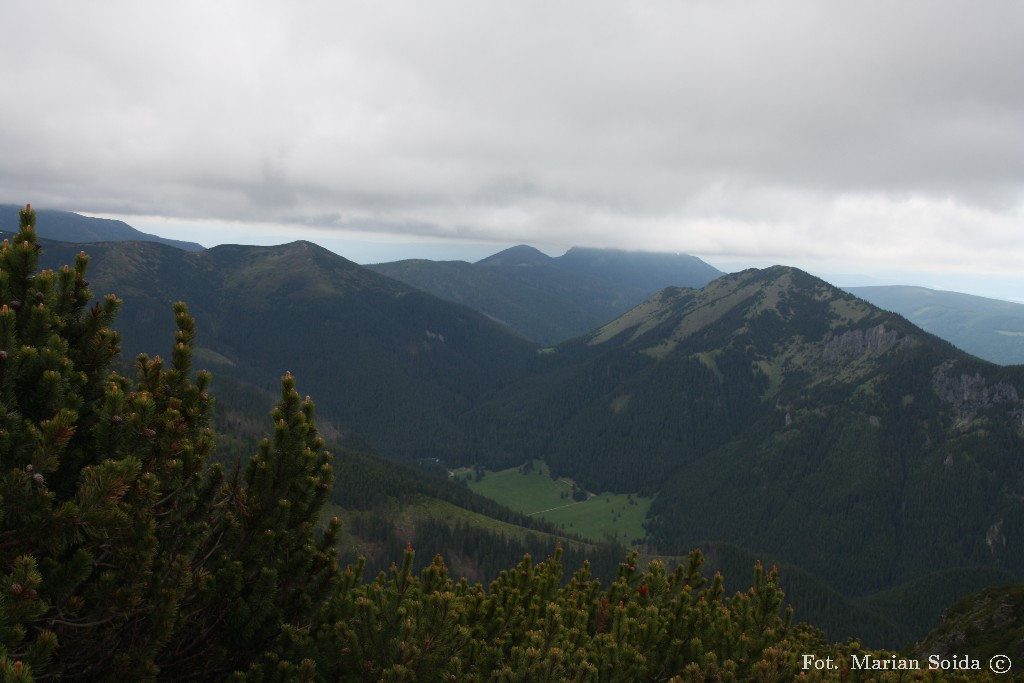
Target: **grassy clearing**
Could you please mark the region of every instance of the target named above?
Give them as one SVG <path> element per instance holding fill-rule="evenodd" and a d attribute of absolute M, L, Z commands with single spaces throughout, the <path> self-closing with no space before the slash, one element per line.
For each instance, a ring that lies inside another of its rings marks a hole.
<path fill-rule="evenodd" d="M 756 362 L 760 370 L 769 378 L 769 386 L 761 396 L 762 400 L 766 399 L 776 394 L 781 389 L 782 381 L 782 371 L 778 362 L 770 362 L 766 360 L 760 360 Z"/>
<path fill-rule="evenodd" d="M 486 471 L 479 482 L 471 475 L 468 483 L 471 489 L 508 507 L 549 521 L 570 532 L 595 541 L 611 536 L 626 545 L 633 545 L 633 541 L 646 537 L 643 523 L 653 498 L 611 493 L 592 494 L 584 501 L 572 500 L 573 481 L 565 478 L 552 481 L 547 465 L 535 460 L 533 471 L 523 472 L 520 467 L 494 472 Z M 458 471 L 455 476 L 467 476 L 471 471 Z"/>
<path fill-rule="evenodd" d="M 715 350 L 710 352 L 703 352 L 695 354 L 690 357 L 696 359 L 703 363 L 706 367 L 714 373 L 719 382 L 723 381 L 724 377 L 717 365 L 716 358 L 723 354 L 721 350 Z"/>

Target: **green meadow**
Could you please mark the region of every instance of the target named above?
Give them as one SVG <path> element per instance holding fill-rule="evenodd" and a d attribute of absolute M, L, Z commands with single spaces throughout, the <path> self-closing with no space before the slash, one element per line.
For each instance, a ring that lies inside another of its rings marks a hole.
<path fill-rule="evenodd" d="M 455 476 L 466 479 L 471 490 L 496 501 L 510 508 L 551 522 L 570 532 L 595 542 L 611 537 L 627 546 L 634 545 L 646 536 L 643 523 L 653 498 L 638 496 L 634 494 L 588 493 L 586 500 L 573 501 L 573 481 L 566 478 L 552 479 L 545 463 L 535 460 L 532 469 L 519 467 L 498 471 L 484 470 L 479 482 L 473 471 L 467 468 L 456 471 Z"/>

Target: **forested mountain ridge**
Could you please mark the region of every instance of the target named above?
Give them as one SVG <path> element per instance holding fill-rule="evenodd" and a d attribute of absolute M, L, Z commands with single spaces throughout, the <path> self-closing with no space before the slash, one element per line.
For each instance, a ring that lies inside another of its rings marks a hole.
<path fill-rule="evenodd" d="M 402 460 L 445 456 L 450 451 L 465 453 L 464 439 L 455 419 L 479 400 L 529 371 L 538 360 L 534 346 L 469 308 L 451 304 L 366 269 L 307 241 L 274 247 L 224 245 L 193 254 L 150 242 L 93 243 L 86 247 L 95 258 L 90 278 L 99 291 L 120 291 L 125 301 L 116 324 L 125 337 L 123 352 L 129 358 L 173 334 L 173 318 L 165 312 L 172 301 L 187 300 L 204 334 L 196 355 L 224 382 L 238 386 L 231 393 L 243 400 L 272 401 L 274 377 L 284 369 L 306 378 L 307 391 L 318 396 L 324 432 L 339 438 L 360 437 L 360 442 Z M 43 266 L 53 267 L 74 257 L 85 245 L 44 241 Z"/>
<path fill-rule="evenodd" d="M 545 457 L 554 472 L 582 480 L 590 489 L 657 491 L 649 528 L 661 551 L 671 552 L 709 540 L 727 541 L 770 554 L 833 580 L 847 594 L 867 593 L 941 569 L 976 565 L 1008 569 L 1018 576 L 1024 563 L 1021 546 L 1011 540 L 1024 524 L 1019 500 L 1024 493 L 1021 372 L 979 361 L 909 323 L 794 268 L 776 267 L 724 276 L 701 290 L 668 289 L 584 338 L 561 345 L 553 355 L 562 359 L 544 376 L 513 385 L 466 416 L 482 440 L 479 450 L 503 464 L 531 455 Z"/>
<path fill-rule="evenodd" d="M 667 286 L 701 287 L 723 273 L 691 255 L 573 247 L 560 257 L 551 257 L 530 246 L 520 245 L 502 251 L 475 263 L 411 260 L 367 266 L 372 269 L 450 301 L 465 304 L 501 322 L 529 339 L 541 344 L 553 344 L 585 333 L 617 316 Z"/>
<path fill-rule="evenodd" d="M 777 413 L 771 400 L 783 390 L 783 379 L 789 377 L 788 392 L 799 378 L 830 379 L 835 368 L 821 362 L 826 354 L 840 355 L 842 350 L 877 343 L 876 336 L 891 337 L 896 329 L 904 330 L 912 345 L 916 328 L 795 269 L 780 267 L 724 276 L 699 290 L 668 287 L 617 319 L 580 338 L 556 347 L 544 375 L 513 386 L 469 415 L 471 419 L 495 422 L 500 411 L 535 416 L 533 435 L 499 436 L 494 441 L 521 451 L 492 450 L 492 457 L 516 463 L 524 452 L 542 452 L 556 470 L 579 476 L 598 489 L 651 491 L 673 468 L 722 444 L 763 412 Z M 862 362 L 845 368 L 844 373 L 870 370 L 870 354 Z M 888 332 L 876 327 L 891 316 Z M 875 329 L 867 338 L 855 326 Z M 517 429 L 517 423 L 506 421 L 507 429 Z"/>
<path fill-rule="evenodd" d="M 532 285 L 510 278 L 494 269 L 486 269 L 464 261 L 433 261 L 416 259 L 368 266 L 368 268 L 449 301 L 465 305 L 477 310 L 526 338 L 539 343 L 550 344 L 575 336 L 591 329 L 603 320 L 557 293 L 544 293 Z"/>

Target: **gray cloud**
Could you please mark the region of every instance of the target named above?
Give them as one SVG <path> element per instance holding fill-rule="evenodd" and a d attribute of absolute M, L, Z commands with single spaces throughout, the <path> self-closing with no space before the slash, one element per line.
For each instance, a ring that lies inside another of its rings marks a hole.
<path fill-rule="evenodd" d="M 1006 228 L 1020 219 L 1024 202 L 1023 4 L 1004 2 L 694 2 L 353 3 L 103 3 L 8 3 L 0 9 L 0 24 L 14 28 L 0 45 L 0 87 L 9 97 L 0 112 L 0 193 L 6 200 L 95 212 L 203 220 L 249 221 L 517 241 L 664 248 L 727 254 L 823 254 L 838 244 L 866 258 L 890 258 L 850 234 L 906 241 L 889 251 L 935 264 L 949 257 L 990 259 L 977 242 L 1014 243 Z"/>

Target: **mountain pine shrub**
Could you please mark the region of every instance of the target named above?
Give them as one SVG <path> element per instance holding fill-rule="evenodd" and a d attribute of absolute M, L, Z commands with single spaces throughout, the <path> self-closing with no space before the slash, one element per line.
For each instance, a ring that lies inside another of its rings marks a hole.
<path fill-rule="evenodd" d="M 138 357 L 134 382 L 111 371 L 120 338 L 110 327 L 120 303 L 113 295 L 91 305 L 86 255 L 57 271 L 35 272 L 38 256 L 34 210 L 20 211 L 20 233 L 0 250 L 0 632 L 0 671 L 16 680 L 60 678 L 91 680 L 216 680 L 251 662 L 292 623 L 304 624 L 319 607 L 317 585 L 326 590 L 335 564 L 333 525 L 316 541 L 317 516 L 333 482 L 329 459 L 313 425 L 312 402 L 300 400 L 290 375 L 283 380 L 273 439 L 264 441 L 243 477 L 206 464 L 214 446 L 208 372 L 191 373 L 196 328 L 184 304 L 174 305 L 177 333 L 168 359 Z"/>

